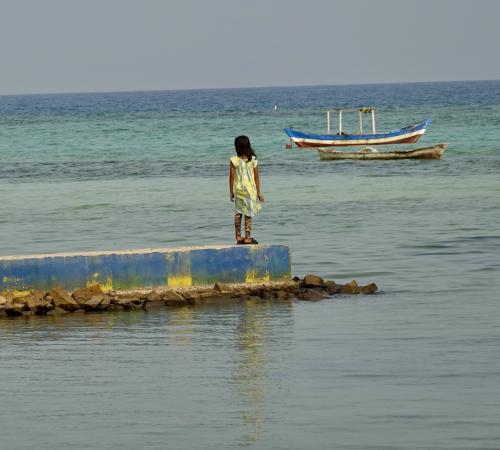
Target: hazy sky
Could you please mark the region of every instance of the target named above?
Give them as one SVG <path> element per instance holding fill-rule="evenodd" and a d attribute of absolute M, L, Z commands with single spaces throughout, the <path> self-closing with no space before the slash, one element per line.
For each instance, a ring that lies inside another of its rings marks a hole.
<path fill-rule="evenodd" d="M 500 79 L 500 1 L 492 0 L 399 0 L 343 1 L 327 0 L 0 0 L 0 94 L 48 92 L 104 91 L 259 86 L 395 82 L 443 80 Z"/>

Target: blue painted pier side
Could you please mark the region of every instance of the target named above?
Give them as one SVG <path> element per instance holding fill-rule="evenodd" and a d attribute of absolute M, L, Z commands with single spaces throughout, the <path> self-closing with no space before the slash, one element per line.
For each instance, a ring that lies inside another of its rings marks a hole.
<path fill-rule="evenodd" d="M 163 286 L 168 287 L 179 287 L 202 286 L 217 282 L 232 283 L 245 283 L 289 280 L 291 275 L 290 252 L 288 247 L 280 245 L 240 245 L 236 246 L 218 246 L 150 249 L 73 253 L 67 253 L 21 256 L 0 256 L 0 290 L 10 290 L 20 292 L 36 290 L 46 290 L 59 286 L 71 291 L 94 284 L 100 284 L 104 289 L 113 290 Z"/>

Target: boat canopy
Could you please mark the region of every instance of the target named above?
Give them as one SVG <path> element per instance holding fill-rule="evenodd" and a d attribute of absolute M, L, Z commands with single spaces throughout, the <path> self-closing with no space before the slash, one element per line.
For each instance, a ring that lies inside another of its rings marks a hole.
<path fill-rule="evenodd" d="M 363 134 L 363 114 L 371 114 L 372 133 L 376 135 L 375 113 L 376 109 L 373 107 L 362 107 L 358 108 L 331 108 L 326 110 L 327 120 L 327 134 L 331 134 L 331 113 L 338 113 L 338 134 L 340 135 L 344 134 L 343 132 L 342 125 L 343 113 L 352 113 L 358 112 L 359 116 L 359 134 Z"/>

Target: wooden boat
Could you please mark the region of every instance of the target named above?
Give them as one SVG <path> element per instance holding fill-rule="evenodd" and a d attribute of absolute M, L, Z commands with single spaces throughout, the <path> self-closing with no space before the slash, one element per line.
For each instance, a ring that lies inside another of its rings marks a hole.
<path fill-rule="evenodd" d="M 441 143 L 430 147 L 426 147 L 408 151 L 402 151 L 380 152 L 374 149 L 366 148 L 359 151 L 340 151 L 333 149 L 325 149 L 319 148 L 318 150 L 321 160 L 343 160 L 347 159 L 360 160 L 383 160 L 406 159 L 440 159 L 449 144 Z"/>
<path fill-rule="evenodd" d="M 422 122 L 395 130 L 387 132 L 377 133 L 375 123 L 375 108 L 368 107 L 357 109 L 334 109 L 326 111 L 327 117 L 327 134 L 315 134 L 302 132 L 291 128 L 285 128 L 284 130 L 292 142 L 301 148 L 312 148 L 332 146 L 349 146 L 372 145 L 400 144 L 413 143 L 417 142 L 424 133 L 431 123 L 431 119 L 426 119 Z M 359 113 L 359 132 L 354 134 L 348 134 L 343 132 L 342 127 L 343 112 L 357 112 Z M 338 130 L 337 134 L 331 134 L 330 129 L 330 112 L 338 112 Z M 372 133 L 363 133 L 363 114 L 371 113 Z"/>

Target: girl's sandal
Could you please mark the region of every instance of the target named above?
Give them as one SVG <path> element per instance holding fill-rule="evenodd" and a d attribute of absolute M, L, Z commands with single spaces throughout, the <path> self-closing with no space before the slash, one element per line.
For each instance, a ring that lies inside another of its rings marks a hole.
<path fill-rule="evenodd" d="M 246 241 L 248 240 L 246 239 L 243 240 L 243 244 L 248 245 L 253 245 L 258 244 L 258 241 L 254 240 L 256 239 L 250 238 L 250 241 Z"/>
<path fill-rule="evenodd" d="M 239 238 L 241 239 L 237 239 L 236 242 L 237 245 L 241 245 L 245 244 L 245 242 L 244 238 Z"/>

